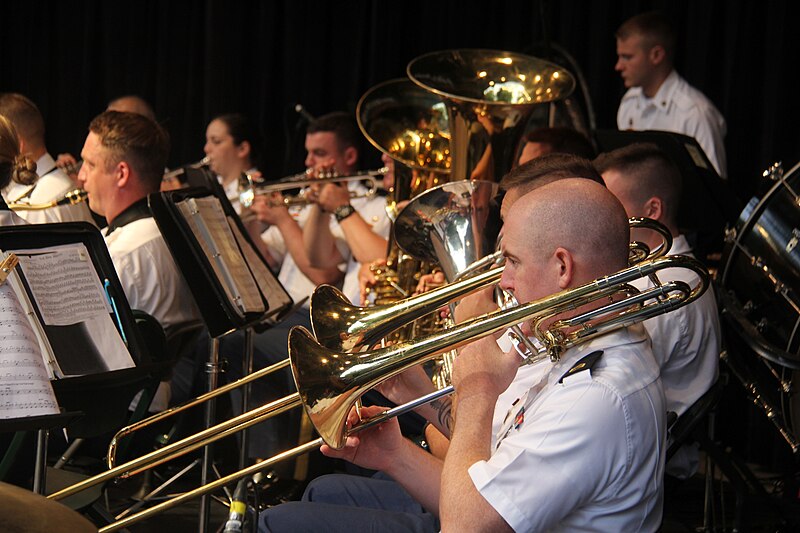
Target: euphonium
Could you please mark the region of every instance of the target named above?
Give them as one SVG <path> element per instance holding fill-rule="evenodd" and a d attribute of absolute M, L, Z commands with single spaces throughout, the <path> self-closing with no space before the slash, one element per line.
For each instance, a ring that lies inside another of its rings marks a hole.
<path fill-rule="evenodd" d="M 75 189 L 65 193 L 62 197 L 51 201 L 39 204 L 30 204 L 22 202 L 13 202 L 7 205 L 9 208 L 16 211 L 25 210 L 44 210 L 65 205 L 75 205 L 87 200 L 88 194 L 83 189 Z"/>

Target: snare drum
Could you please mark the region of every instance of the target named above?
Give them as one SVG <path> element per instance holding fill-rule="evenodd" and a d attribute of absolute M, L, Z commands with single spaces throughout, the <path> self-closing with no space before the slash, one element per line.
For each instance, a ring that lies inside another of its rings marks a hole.
<path fill-rule="evenodd" d="M 773 362 L 795 369 L 800 369 L 800 245 L 800 163 L 784 175 L 776 166 L 770 174 L 777 183 L 760 199 L 754 197 L 743 210 L 734 228 L 726 236 L 727 243 L 723 257 L 721 283 L 723 289 L 734 295 L 739 302 L 746 318 L 756 327 L 766 341 L 783 353 L 781 359 Z"/>

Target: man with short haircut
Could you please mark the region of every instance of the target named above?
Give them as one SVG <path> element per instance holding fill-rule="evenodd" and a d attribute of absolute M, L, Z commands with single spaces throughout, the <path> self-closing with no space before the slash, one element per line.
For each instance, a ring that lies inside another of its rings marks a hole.
<path fill-rule="evenodd" d="M 165 329 L 199 319 L 199 313 L 186 283 L 179 271 L 148 207 L 147 196 L 158 191 L 169 150 L 168 135 L 158 124 L 141 115 L 107 110 L 91 122 L 88 135 L 81 154 L 83 161 L 79 174 L 79 181 L 88 193 L 90 206 L 95 212 L 106 217 L 109 224 L 105 231 L 106 243 L 131 308 L 142 310 L 154 316 Z"/>
<path fill-rule="evenodd" d="M 674 68 L 674 61 L 676 37 L 672 26 L 664 16 L 654 11 L 634 16 L 621 25 L 616 33 L 616 47 L 618 59 L 615 68 L 620 74 L 628 91 L 624 95 L 618 109 L 617 122 L 619 130 L 660 130 L 680 133 L 695 138 L 720 176 L 725 178 L 727 174 L 725 150 L 723 140 L 726 130 L 725 119 L 709 99 L 680 76 Z"/>
<path fill-rule="evenodd" d="M 346 501 L 350 494 L 339 494 L 339 503 L 303 502 L 285 504 L 265 511 L 260 518 L 260 531 L 346 531 L 370 529 L 385 531 L 439 531 L 506 531 L 586 530 L 597 531 L 656 531 L 661 518 L 665 417 L 663 394 L 655 363 L 642 325 L 635 325 L 567 350 L 534 387 L 510 406 L 506 423 L 497 435 L 492 435 L 492 417 L 498 398 L 514 378 L 521 360 L 514 350 L 504 354 L 491 336 L 462 347 L 454 365 L 455 407 L 456 419 L 449 451 L 443 463 L 401 436 L 396 421 L 390 421 L 348 438 L 346 446 L 338 451 L 322 446 L 323 453 L 387 473 L 441 523 L 378 501 Z M 623 207 L 603 186 L 585 179 L 567 178 L 538 188 L 517 200 L 507 213 L 502 249 L 507 262 L 500 284 L 523 303 L 575 287 L 627 266 L 629 231 Z M 384 408 L 372 407 L 362 409 L 364 416 L 373 416 Z M 583 308 L 553 317 L 560 318 L 587 310 Z"/>
<path fill-rule="evenodd" d="M 7 202 L 35 205 L 48 203 L 63 198 L 65 194 L 76 187 L 67 174 L 57 167 L 54 158 L 48 153 L 45 143 L 45 125 L 44 120 L 37 106 L 24 95 L 16 93 L 0 93 L 0 113 L 8 118 L 14 125 L 18 134 L 21 151 L 31 157 L 36 163 L 36 171 L 39 177 L 33 183 L 25 184 L 12 182 L 2 193 Z M 75 205 L 65 205 L 39 210 L 18 209 L 18 214 L 30 223 L 38 223 L 84 221 L 94 224 L 94 220 L 85 201 Z"/>
<path fill-rule="evenodd" d="M 720 348 L 720 328 L 717 308 L 713 291 L 711 287 L 700 299 L 675 311 L 649 319 L 644 324 L 653 342 L 653 351 L 660 368 L 668 409 L 680 416 L 717 381 Z M 670 231 L 674 241 L 668 254 L 692 255 L 690 245 L 677 226 L 677 215 L 681 190 L 681 177 L 678 168 L 655 144 L 637 143 L 600 155 L 595 161 L 595 165 L 602 175 L 607 187 L 621 201 L 629 217 L 648 217 L 664 224 Z M 679 478 L 689 477 L 696 469 L 698 460 L 696 449 L 685 447 L 668 463 L 667 472 Z M 678 280 L 693 286 L 699 281 L 696 275 L 683 269 L 666 269 L 658 275 L 662 282 Z M 646 243 L 652 250 L 661 243 L 661 237 L 650 230 L 635 230 L 634 238 Z M 648 279 L 633 284 L 641 290 L 653 286 Z"/>

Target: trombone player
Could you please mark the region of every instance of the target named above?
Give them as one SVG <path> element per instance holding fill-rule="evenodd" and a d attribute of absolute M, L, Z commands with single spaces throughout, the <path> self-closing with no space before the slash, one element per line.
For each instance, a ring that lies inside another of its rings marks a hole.
<path fill-rule="evenodd" d="M 486 530 L 537 531 L 541 530 L 656 531 L 661 521 L 665 420 L 664 396 L 657 367 L 643 326 L 635 325 L 597 338 L 585 344 L 568 349 L 543 377 L 509 406 L 508 415 L 497 435 L 492 435 L 492 416 L 498 397 L 511 384 L 521 360 L 514 350 L 503 354 L 493 338 L 484 338 L 462 348 L 455 362 L 453 378 L 455 422 L 450 447 L 443 462 L 403 439 L 394 420 L 349 438 L 345 447 L 338 451 L 322 446 L 324 454 L 344 458 L 364 467 L 381 470 L 401 485 L 410 497 L 389 501 L 351 501 L 346 493 L 329 503 L 315 496 L 313 482 L 302 501 L 279 506 L 261 513 L 260 531 L 359 530 L 369 528 L 391 531 Z M 523 303 L 576 286 L 627 267 L 629 232 L 624 208 L 603 186 L 585 179 L 563 179 L 527 193 L 514 203 L 506 214 L 502 248 L 507 264 L 500 284 Z M 579 309 L 559 314 L 554 320 L 586 310 Z M 369 407 L 364 414 L 369 417 L 382 408 Z M 409 504 L 412 497 L 417 503 L 416 510 Z"/>

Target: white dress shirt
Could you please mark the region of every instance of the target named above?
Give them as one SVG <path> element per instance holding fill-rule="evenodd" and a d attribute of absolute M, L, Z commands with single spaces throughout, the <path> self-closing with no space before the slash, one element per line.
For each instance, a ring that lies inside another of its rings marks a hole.
<path fill-rule="evenodd" d="M 55 161 L 50 154 L 46 153 L 36 161 L 38 178 L 33 185 L 26 186 L 14 183 L 10 184 L 4 197 L 9 201 L 15 202 L 21 197 L 20 202 L 36 205 L 46 203 L 63 198 L 65 193 L 78 188 L 68 175 L 55 166 Z M 94 225 L 95 223 L 88 206 L 88 202 L 84 201 L 74 205 L 65 205 L 39 210 L 19 210 L 19 215 L 32 224 L 80 221 L 85 221 Z"/>
<path fill-rule="evenodd" d="M 632 87 L 625 93 L 618 108 L 617 121 L 619 130 L 659 130 L 680 133 L 695 138 L 720 176 L 725 178 L 727 174 L 725 149 L 723 139 L 726 132 L 726 124 L 723 117 L 710 100 L 673 70 L 658 90 L 654 98 L 647 98 L 640 87 Z"/>
<path fill-rule="evenodd" d="M 567 350 L 560 361 L 552 366 L 545 379 L 514 405 L 496 441 L 497 445 L 490 459 L 472 464 L 468 473 L 480 493 L 515 531 L 656 531 L 660 525 L 663 501 L 662 477 L 665 448 L 665 406 L 658 370 L 643 327 L 638 324 Z M 595 350 L 604 351 L 592 369 L 578 372 L 558 382 L 577 361 Z"/>

